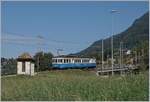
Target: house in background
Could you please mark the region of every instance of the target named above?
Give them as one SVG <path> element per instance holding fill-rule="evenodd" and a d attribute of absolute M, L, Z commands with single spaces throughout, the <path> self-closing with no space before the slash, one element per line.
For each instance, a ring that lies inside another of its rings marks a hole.
<path fill-rule="evenodd" d="M 34 65 L 34 61 L 30 54 L 28 53 L 24 53 L 18 57 L 17 60 L 17 74 L 31 75 L 32 77 L 34 74 L 34 68 L 35 70 Z"/>

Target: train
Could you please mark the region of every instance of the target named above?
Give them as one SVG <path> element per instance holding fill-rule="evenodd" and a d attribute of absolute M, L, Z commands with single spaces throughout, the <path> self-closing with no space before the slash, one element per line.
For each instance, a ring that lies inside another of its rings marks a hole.
<path fill-rule="evenodd" d="M 53 69 L 72 69 L 70 68 L 75 69 L 73 68 L 77 69 L 76 68 L 80 69 L 87 68 L 96 68 L 96 59 L 94 58 L 80 58 L 70 57 L 72 58 L 64 57 L 55 57 L 53 58 L 52 59 L 52 65 Z"/>

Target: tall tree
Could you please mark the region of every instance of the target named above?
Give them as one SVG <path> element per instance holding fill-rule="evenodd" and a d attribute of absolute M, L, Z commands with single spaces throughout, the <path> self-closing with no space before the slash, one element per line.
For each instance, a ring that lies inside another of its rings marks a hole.
<path fill-rule="evenodd" d="M 35 54 L 34 59 L 35 59 L 36 71 L 44 71 L 52 68 L 52 60 L 53 54 L 49 52 L 47 53 L 41 52 L 39 52 Z M 39 62 L 39 70 L 38 67 L 38 62 Z M 39 61 L 38 61 L 38 60 L 39 60 Z"/>

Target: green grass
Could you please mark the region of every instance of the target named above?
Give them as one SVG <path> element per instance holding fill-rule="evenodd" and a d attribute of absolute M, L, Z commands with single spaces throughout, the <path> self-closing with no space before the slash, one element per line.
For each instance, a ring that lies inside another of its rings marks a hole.
<path fill-rule="evenodd" d="M 111 100 L 115 101 L 119 100 L 120 101 L 125 101 L 127 100 L 134 101 L 138 100 L 143 101 L 148 101 L 148 91 L 149 87 L 148 80 L 148 72 L 142 73 L 135 75 L 130 75 L 122 77 L 121 76 L 105 77 L 96 76 L 94 72 L 77 70 L 65 70 L 61 71 L 57 71 L 41 72 L 40 74 L 33 76 L 35 77 L 24 76 L 2 77 L 1 82 L 2 87 L 1 94 L 1 99 L 7 101 L 17 101 L 21 100 L 28 101 L 28 100 L 41 101 L 48 100 L 53 101 L 55 100 L 60 101 L 58 100 L 65 101 L 75 101 L 73 100 L 80 101 L 85 101 L 83 100 L 90 101 L 100 100 L 102 101 L 106 100 L 107 101 L 111 101 Z"/>

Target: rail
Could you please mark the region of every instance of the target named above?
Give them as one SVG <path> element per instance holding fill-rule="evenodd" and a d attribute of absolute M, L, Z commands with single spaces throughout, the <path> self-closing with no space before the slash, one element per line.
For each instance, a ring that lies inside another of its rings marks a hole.
<path fill-rule="evenodd" d="M 120 67 L 119 65 L 114 65 L 114 66 L 113 70 L 110 66 L 108 67 L 106 66 L 102 69 L 101 67 L 97 66 L 97 73 L 101 73 L 110 72 L 118 72 L 125 71 L 123 72 L 127 71 L 131 71 L 136 70 L 138 69 L 138 65 L 124 65 Z"/>

